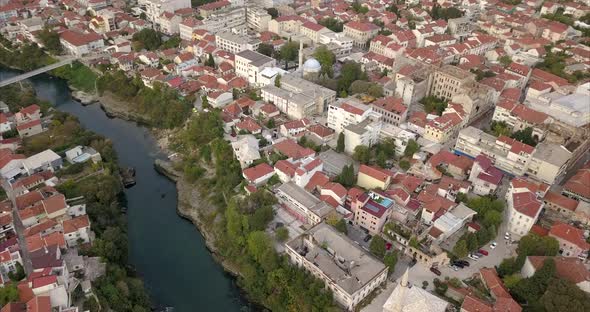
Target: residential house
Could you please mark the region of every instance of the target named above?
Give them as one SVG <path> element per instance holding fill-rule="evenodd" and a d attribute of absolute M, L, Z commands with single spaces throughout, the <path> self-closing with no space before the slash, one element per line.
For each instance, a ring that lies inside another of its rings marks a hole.
<path fill-rule="evenodd" d="M 63 164 L 63 161 L 61 157 L 51 150 L 45 150 L 45 151 L 38 153 L 27 158 L 23 162 L 23 167 L 25 172 L 30 175 L 39 172 L 48 170 L 55 171 L 61 168 Z"/>
<path fill-rule="evenodd" d="M 101 35 L 94 32 L 85 33 L 81 33 L 71 30 L 64 30 L 60 35 L 60 42 L 64 48 L 67 53 L 72 55 L 78 57 L 85 55 L 94 51 L 102 49 L 104 46 L 104 41 Z"/>
<path fill-rule="evenodd" d="M 360 165 L 357 180 L 357 185 L 364 188 L 369 190 L 374 189 L 379 189 L 386 190 L 390 184 L 393 173 L 384 169 L 378 167 L 366 165 Z"/>
<path fill-rule="evenodd" d="M 33 136 L 42 132 L 43 132 L 43 129 L 42 124 L 40 119 L 36 119 L 38 120 L 34 120 L 18 124 L 16 127 L 19 137 L 24 138 L 28 137 Z"/>
<path fill-rule="evenodd" d="M 89 243 L 91 239 L 90 221 L 87 215 L 83 215 L 67 220 L 63 221 L 64 234 L 68 247 L 72 247 L 77 246 L 81 244 Z"/>
<path fill-rule="evenodd" d="M 242 174 L 245 179 L 251 184 L 258 186 L 263 184 L 267 182 L 275 173 L 273 167 L 266 163 L 262 163 L 252 167 L 243 170 Z"/>
<path fill-rule="evenodd" d="M 237 141 L 231 143 L 234 154 L 239 162 L 242 168 L 246 168 L 250 166 L 256 160 L 260 159 L 259 147 L 258 140 L 252 135 L 244 135 L 239 137 Z"/>
<path fill-rule="evenodd" d="M 584 231 L 566 223 L 554 223 L 549 232 L 549 236 L 555 238 L 559 243 L 560 250 L 559 251 L 560 255 L 567 257 L 577 257 L 582 260 L 586 259 L 590 250 L 590 244 L 586 242 L 584 235 Z"/>

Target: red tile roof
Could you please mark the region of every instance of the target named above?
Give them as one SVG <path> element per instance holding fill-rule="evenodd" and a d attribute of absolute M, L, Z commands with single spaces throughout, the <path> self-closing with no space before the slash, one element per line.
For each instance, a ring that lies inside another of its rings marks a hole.
<path fill-rule="evenodd" d="M 244 169 L 243 174 L 249 182 L 253 182 L 258 179 L 262 177 L 270 174 L 274 172 L 274 171 L 273 167 L 266 163 L 262 163 L 260 164 L 250 168 Z"/>
<path fill-rule="evenodd" d="M 514 209 L 520 213 L 532 218 L 534 218 L 538 215 L 539 211 L 542 207 L 542 203 L 538 201 L 535 194 L 531 192 L 522 192 L 520 193 L 516 193 L 512 194 L 513 204 Z"/>
<path fill-rule="evenodd" d="M 587 281 L 590 282 L 590 271 L 586 267 L 583 262 L 576 258 L 572 257 L 567 257 L 555 256 L 557 257 L 552 257 L 555 263 L 556 269 L 556 275 L 569 281 L 576 284 Z M 544 260 L 549 257 L 542 256 L 528 256 L 527 258 L 531 263 L 535 269 L 539 269 L 543 266 Z"/>
<path fill-rule="evenodd" d="M 570 178 L 564 185 L 564 190 L 577 194 L 585 198 L 590 198 L 590 162 L 587 162 L 582 168 L 577 171 L 575 175 Z"/>
<path fill-rule="evenodd" d="M 273 145 L 273 148 L 280 153 L 290 158 L 299 159 L 308 156 L 315 155 L 315 151 L 311 149 L 302 147 L 294 141 L 290 139 L 287 139 Z"/>
<path fill-rule="evenodd" d="M 492 307 L 491 305 L 481 300 L 476 297 L 469 295 L 467 295 L 464 299 L 464 300 L 461 306 L 461 311 L 468 312 L 493 312 Z"/>
<path fill-rule="evenodd" d="M 481 268 L 480 271 L 481 277 L 484 283 L 489 290 L 494 296 L 496 298 L 504 297 L 507 298 L 511 298 L 511 297 L 507 290 L 502 281 L 498 276 L 497 271 L 493 268 Z"/>
<path fill-rule="evenodd" d="M 316 187 L 320 187 L 320 188 L 329 182 L 329 177 L 324 173 L 320 171 L 316 171 L 309 181 L 305 187 L 306 190 L 310 192 L 314 190 Z"/>
<path fill-rule="evenodd" d="M 582 230 L 568 224 L 560 223 L 555 223 L 551 228 L 549 232 L 549 236 L 553 236 L 553 237 L 567 241 L 572 244 L 577 246 L 583 250 L 590 250 L 590 244 L 587 243 L 584 238 L 584 233 Z"/>
<path fill-rule="evenodd" d="M 364 164 L 360 166 L 359 170 L 359 174 L 361 173 L 383 182 L 386 182 L 389 177 L 390 179 L 393 175 L 393 172 L 388 171 L 384 169 L 374 166 L 364 165 Z"/>
<path fill-rule="evenodd" d="M 550 191 L 544 196 L 543 200 L 547 203 L 552 203 L 552 204 L 570 211 L 575 211 L 578 205 L 578 201 L 575 200 L 567 197 L 555 192 Z"/>
<path fill-rule="evenodd" d="M 83 228 L 90 227 L 90 223 L 89 219 L 87 215 L 84 215 L 63 221 L 63 225 L 64 233 L 66 234 L 71 233 Z"/>

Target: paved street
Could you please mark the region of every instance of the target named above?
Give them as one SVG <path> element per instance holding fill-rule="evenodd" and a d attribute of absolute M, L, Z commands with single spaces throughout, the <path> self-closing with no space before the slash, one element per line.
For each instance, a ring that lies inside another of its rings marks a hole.
<path fill-rule="evenodd" d="M 12 204 L 13 210 L 13 220 L 14 228 L 16 232 L 23 262 L 25 271 L 28 274 L 32 273 L 33 269 L 29 251 L 27 247 L 26 242 L 24 235 L 25 228 L 20 217 L 18 213 L 18 209 L 16 205 L 16 197 L 9 182 L 4 179 L 0 182 Z"/>

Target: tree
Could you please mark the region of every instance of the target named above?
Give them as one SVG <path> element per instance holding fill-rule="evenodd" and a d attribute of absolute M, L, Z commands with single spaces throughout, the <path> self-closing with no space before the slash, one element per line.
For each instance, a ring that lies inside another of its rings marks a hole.
<path fill-rule="evenodd" d="M 370 84 L 372 85 L 368 88 L 367 93 L 371 96 L 378 98 L 383 96 L 383 89 L 381 85 L 375 84 Z"/>
<path fill-rule="evenodd" d="M 435 96 L 428 96 L 419 101 L 424 105 L 424 109 L 426 113 L 433 113 L 440 116 L 444 111 L 448 105 L 447 101 L 441 98 L 439 98 Z"/>
<path fill-rule="evenodd" d="M 495 121 L 491 121 L 490 129 L 493 135 L 497 137 L 502 136 L 509 136 L 511 135 L 511 131 L 508 124 L 507 123 L 503 121 L 499 122 Z"/>
<path fill-rule="evenodd" d="M 346 90 L 343 89 L 339 94 L 340 99 L 341 98 L 345 98 L 349 96 L 348 95 L 346 91 Z"/>
<path fill-rule="evenodd" d="M 505 67 L 506 67 L 512 63 L 512 62 L 511 58 L 507 55 L 503 55 L 505 56 L 501 56 L 498 60 L 501 65 Z"/>
<path fill-rule="evenodd" d="M 202 101 L 202 106 L 205 110 L 205 108 L 209 108 L 210 106 L 209 101 L 208 103 L 208 99 L 206 95 L 204 95 L 201 97 Z"/>
<path fill-rule="evenodd" d="M 467 242 L 463 239 L 462 239 L 458 241 L 453 248 L 453 254 L 458 258 L 462 258 L 466 257 L 468 253 L 468 249 Z"/>
<path fill-rule="evenodd" d="M 275 87 L 280 88 L 281 86 L 281 75 L 279 74 L 278 73 L 274 81 L 274 83 Z"/>
<path fill-rule="evenodd" d="M 205 61 L 204 65 L 207 66 L 214 68 L 215 68 L 215 61 L 213 55 L 210 53 L 209 52 L 207 60 Z"/>
<path fill-rule="evenodd" d="M 350 86 L 350 92 L 351 94 L 355 94 L 366 93 L 372 84 L 369 82 L 361 80 L 355 80 Z"/>
<path fill-rule="evenodd" d="M 348 232 L 345 220 L 341 218 L 334 226 L 338 231 L 342 233 L 347 234 Z"/>
<path fill-rule="evenodd" d="M 466 239 L 467 245 L 468 250 L 472 252 L 477 250 L 479 248 L 479 244 L 477 238 L 477 236 L 473 233 L 467 233 Z"/>
<path fill-rule="evenodd" d="M 536 271 L 530 278 L 523 279 L 516 284 L 512 291 L 516 296 L 519 299 L 523 302 L 527 302 L 531 303 L 539 301 L 540 297 L 544 294 L 550 282 L 554 277 L 556 272 L 555 263 L 552 258 L 546 258 L 541 268 Z"/>
<path fill-rule="evenodd" d="M 266 123 L 267 128 L 271 129 L 275 128 L 275 122 L 273 118 L 270 118 L 267 123 L 267 125 Z"/>
<path fill-rule="evenodd" d="M 428 281 L 423 281 L 422 286 L 423 289 L 426 289 L 427 288 L 429 284 Z"/>
<path fill-rule="evenodd" d="M 377 235 L 375 235 L 372 239 L 369 246 L 370 251 L 377 257 L 382 260 L 385 255 L 386 249 L 386 242 L 381 236 Z"/>
<path fill-rule="evenodd" d="M 404 151 L 404 156 L 408 157 L 412 157 L 415 153 L 419 151 L 420 147 L 418 143 L 414 140 L 412 139 L 409 139 L 406 147 Z"/>
<path fill-rule="evenodd" d="M 285 68 L 287 71 L 288 67 L 288 62 L 290 61 L 294 61 L 297 59 L 299 51 L 298 52 L 299 44 L 300 43 L 293 41 L 289 41 L 282 46 L 280 50 L 280 55 L 281 59 L 285 61 Z"/>
<path fill-rule="evenodd" d="M 389 269 L 388 274 L 391 275 L 395 271 L 395 267 L 397 263 L 398 259 L 398 255 L 397 251 L 393 251 L 388 253 L 384 256 L 383 262 Z"/>
<path fill-rule="evenodd" d="M 314 52 L 314 58 L 320 63 L 321 67 L 320 74 L 324 74 L 331 78 L 333 75 L 333 65 L 336 59 L 334 53 L 328 49 L 325 45 L 320 45 Z"/>
<path fill-rule="evenodd" d="M 353 164 L 345 166 L 344 166 L 340 175 L 338 176 L 337 181 L 341 184 L 346 187 L 350 187 L 354 185 L 356 181 Z"/>
<path fill-rule="evenodd" d="M 399 163 L 400 168 L 407 171 L 411 166 L 410 162 L 408 160 L 404 159 L 402 159 Z"/>
<path fill-rule="evenodd" d="M 269 15 L 271 15 L 272 20 L 273 19 L 276 19 L 279 15 L 279 13 L 277 9 L 275 8 L 267 8 L 266 10 Z"/>
<path fill-rule="evenodd" d="M 493 226 L 498 227 L 502 222 L 502 213 L 499 212 L 495 210 L 490 210 L 486 212 L 485 211 L 484 217 L 482 222 L 485 227 Z"/>
<path fill-rule="evenodd" d="M 338 80 L 337 85 L 338 90 L 343 90 L 350 91 L 350 87 L 353 82 L 357 80 L 368 80 L 366 74 L 362 70 L 360 64 L 353 62 L 347 62 L 342 65 L 340 78 L 339 76 Z"/>
<path fill-rule="evenodd" d="M 341 131 L 338 137 L 336 149 L 337 152 L 340 153 L 344 152 L 345 148 L 345 139 L 343 131 L 342 133 Z"/>
<path fill-rule="evenodd" d="M 15 283 L 9 283 L 5 285 L 3 286 L 5 287 L 0 288 L 0 306 L 3 306 L 10 302 L 14 302 L 18 301 L 19 297 L 19 293 Z"/>
<path fill-rule="evenodd" d="M 274 48 L 272 45 L 265 43 L 260 43 L 258 48 L 257 51 L 258 52 L 262 54 L 270 57 L 272 56 L 274 52 Z"/>
<path fill-rule="evenodd" d="M 233 88 L 232 91 L 232 96 L 233 100 L 237 100 L 239 98 L 240 94 L 240 93 L 239 89 L 235 88 Z"/>
<path fill-rule="evenodd" d="M 364 145 L 359 145 L 355 147 L 353 155 L 353 159 L 357 160 L 358 161 L 362 164 L 367 164 L 370 162 L 371 154 L 370 148 Z"/>
<path fill-rule="evenodd" d="M 281 227 L 276 230 L 275 229 L 275 234 L 278 241 L 281 242 L 285 242 L 289 237 L 289 232 L 286 227 Z"/>
<path fill-rule="evenodd" d="M 11 280 L 11 281 L 16 282 L 20 281 L 24 278 L 26 277 L 23 266 L 18 262 L 16 262 L 15 269 L 16 267 L 16 271 L 13 273 L 14 272 L 9 272 L 8 275 Z"/>
<path fill-rule="evenodd" d="M 39 32 L 38 36 L 42 43 L 45 48 L 52 54 L 57 55 L 62 53 L 63 51 L 62 47 L 58 33 L 51 30 L 46 27 L 40 32 Z"/>
<path fill-rule="evenodd" d="M 343 24 L 342 22 L 331 17 L 327 17 L 320 20 L 318 23 L 323 26 L 333 31 L 334 32 L 342 32 L 343 30 Z"/>
<path fill-rule="evenodd" d="M 570 281 L 563 279 L 554 279 L 549 285 L 545 294 L 541 297 L 540 301 L 546 311 L 559 312 L 586 311 L 590 311 L 590 296 Z"/>
<path fill-rule="evenodd" d="M 533 129 L 531 127 L 527 127 L 527 128 L 514 132 L 511 137 L 512 138 L 523 143 L 531 146 L 534 147 L 537 145 L 537 141 L 533 136 Z"/>
<path fill-rule="evenodd" d="M 162 43 L 160 34 L 154 30 L 150 28 L 145 28 L 140 31 L 134 34 L 132 38 L 133 44 L 134 49 L 138 51 L 145 49 L 152 51 L 158 49 Z"/>

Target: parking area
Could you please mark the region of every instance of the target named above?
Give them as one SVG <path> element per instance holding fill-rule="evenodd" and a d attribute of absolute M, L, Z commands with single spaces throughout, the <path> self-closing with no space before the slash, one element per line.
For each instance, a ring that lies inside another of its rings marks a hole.
<path fill-rule="evenodd" d="M 358 244 L 364 249 L 368 251 L 369 251 L 369 247 L 370 241 L 371 240 L 365 241 L 365 239 L 367 236 L 366 232 L 359 228 L 355 226 L 348 224 L 347 225 L 347 236 Z"/>
<path fill-rule="evenodd" d="M 300 235 L 305 231 L 303 227 L 303 223 L 299 220 L 294 217 L 278 205 L 274 206 L 275 215 L 273 220 L 270 224 L 270 229 L 272 232 L 276 228 L 278 223 L 282 223 L 284 227 L 288 229 L 289 233 L 289 240 L 296 237 Z M 275 249 L 281 254 L 284 250 L 284 244 L 282 243 L 275 244 Z"/>

